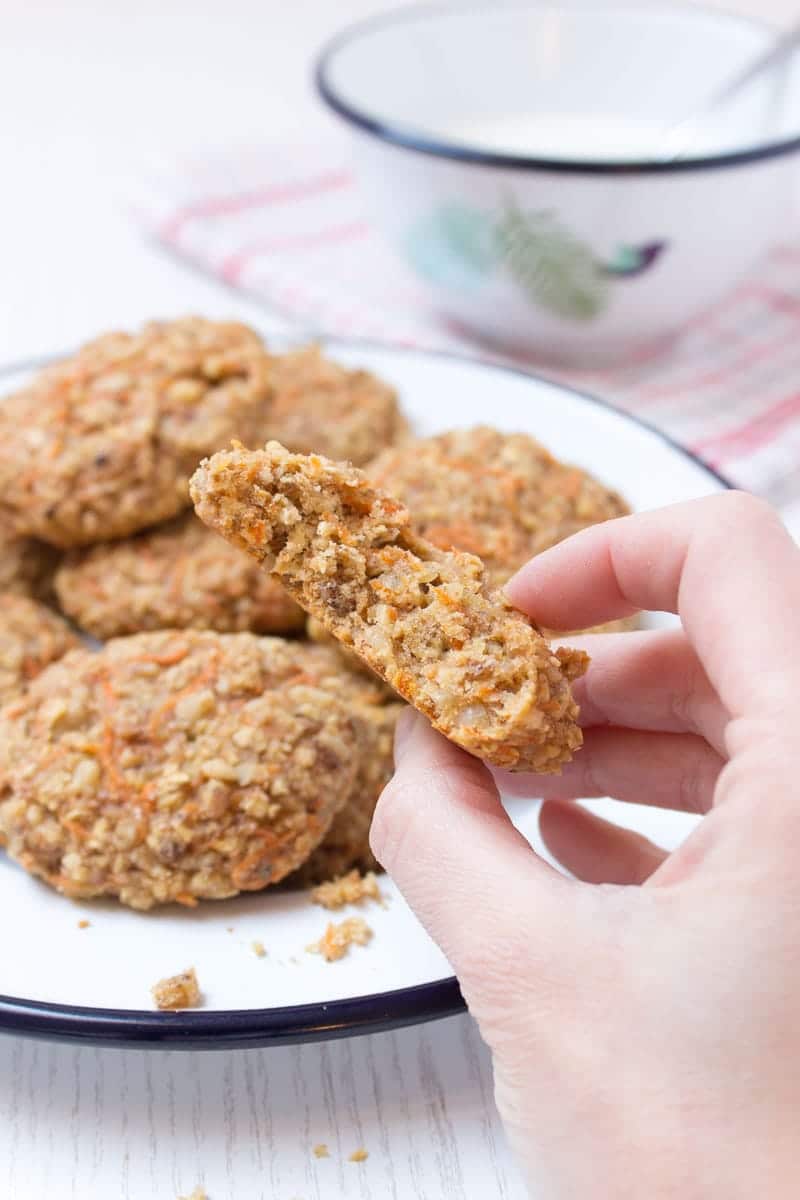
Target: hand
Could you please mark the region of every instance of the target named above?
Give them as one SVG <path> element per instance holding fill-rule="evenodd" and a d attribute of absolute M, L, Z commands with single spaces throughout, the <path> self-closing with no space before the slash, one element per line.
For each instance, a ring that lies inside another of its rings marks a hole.
<path fill-rule="evenodd" d="M 514 829 L 500 804 L 495 780 L 483 765 L 437 735 L 420 715 L 405 713 L 396 742 L 396 775 L 381 797 L 371 834 L 374 851 L 454 967 L 468 1004 L 493 1054 L 497 1103 L 536 1200 L 657 1200 L 773 1200 L 798 1196 L 800 1171 L 800 772 L 798 768 L 797 695 L 800 684 L 800 554 L 774 513 L 758 500 L 733 493 L 594 526 L 529 562 L 505 588 L 511 600 L 547 628 L 581 628 L 650 608 L 680 613 L 683 629 L 579 638 L 593 658 L 588 675 L 576 684 L 586 745 L 560 777 L 504 777 L 517 793 L 545 797 L 540 826 L 548 847 L 578 878 L 565 878 L 545 864 Z M 637 835 L 600 820 L 568 800 L 597 794 L 706 814 L 685 843 L 669 856 Z"/>

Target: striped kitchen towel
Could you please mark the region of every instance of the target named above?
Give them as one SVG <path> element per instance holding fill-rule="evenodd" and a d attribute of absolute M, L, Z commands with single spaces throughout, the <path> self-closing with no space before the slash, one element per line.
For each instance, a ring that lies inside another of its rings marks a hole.
<path fill-rule="evenodd" d="M 428 294 L 388 249 L 365 215 L 357 184 L 339 149 L 286 146 L 185 162 L 152 180 L 137 211 L 148 229 L 168 250 L 264 303 L 304 333 L 359 337 L 510 361 L 600 395 L 668 433 L 742 487 L 769 497 L 780 508 L 800 512 L 800 246 L 779 246 L 750 279 L 694 323 L 671 349 L 658 358 L 604 370 L 554 370 L 533 360 L 493 357 L 435 314 Z"/>

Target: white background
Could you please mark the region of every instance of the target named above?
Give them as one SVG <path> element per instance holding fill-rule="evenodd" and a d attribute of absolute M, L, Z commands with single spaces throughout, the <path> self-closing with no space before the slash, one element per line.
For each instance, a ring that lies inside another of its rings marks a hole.
<path fill-rule="evenodd" d="M 124 211 L 142 166 L 186 149 L 307 137 L 314 127 L 334 138 L 335 126 L 317 107 L 308 78 L 314 48 L 344 22 L 391 6 L 359 0 L 0 0 L 0 363 L 66 347 L 106 327 L 134 325 L 146 317 L 191 311 L 264 317 L 248 304 L 169 261 L 144 242 Z M 493 1108 L 488 1060 L 467 1017 L 437 1026 L 330 1047 L 204 1056 L 80 1051 L 0 1038 L 0 1196 L 9 1200 L 45 1200 L 55 1194 L 75 1200 L 170 1200 L 205 1177 L 210 1200 L 411 1197 L 520 1200 L 521 1187 L 504 1149 Z M 739 9 L 786 22 L 796 10 L 794 0 L 740 0 Z M 373 1153 L 365 1169 L 346 1163 L 346 1155 L 363 1142 Z M 308 1146 L 317 1139 L 330 1142 L 333 1162 L 311 1160 Z"/>
<path fill-rule="evenodd" d="M 307 137 L 313 128 L 336 137 L 337 124 L 320 110 L 310 85 L 309 66 L 318 44 L 347 21 L 398 6 L 374 0 L 0 0 L 0 362 L 71 344 L 104 327 L 130 325 L 146 317 L 200 309 L 210 314 L 231 309 L 231 299 L 214 285 L 196 280 L 144 244 L 126 216 L 123 203 L 144 163 L 191 148 Z M 738 0 L 742 10 L 787 21 L 797 9 L 794 0 Z"/>

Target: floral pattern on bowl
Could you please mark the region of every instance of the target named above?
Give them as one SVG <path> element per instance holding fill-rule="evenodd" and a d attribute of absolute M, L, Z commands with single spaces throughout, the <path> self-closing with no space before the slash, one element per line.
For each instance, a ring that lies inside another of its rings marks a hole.
<path fill-rule="evenodd" d="M 567 229 L 552 210 L 523 210 L 513 199 L 507 200 L 498 214 L 459 204 L 444 205 L 411 227 L 405 241 L 406 254 L 416 271 L 434 285 L 473 290 L 500 273 L 510 279 L 530 302 L 562 318 L 585 322 L 598 317 L 607 307 L 614 281 L 640 275 L 655 263 L 668 244 L 657 240 L 638 246 L 620 245 L 610 261 L 599 260 L 588 244 Z"/>

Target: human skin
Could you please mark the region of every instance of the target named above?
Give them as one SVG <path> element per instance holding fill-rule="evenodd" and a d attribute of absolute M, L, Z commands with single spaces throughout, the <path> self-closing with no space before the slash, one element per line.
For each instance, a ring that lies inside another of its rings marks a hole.
<path fill-rule="evenodd" d="M 800 667 L 800 553 L 771 508 L 749 496 L 732 493 L 594 526 L 529 562 L 504 589 L 513 603 L 550 628 L 587 627 L 643 609 L 678 612 L 682 629 L 581 638 L 593 661 L 586 677 L 575 684 L 585 736 L 584 749 L 558 778 L 492 775 L 485 766 L 436 734 L 419 714 L 404 714 L 396 742 L 397 772 L 379 802 L 372 832 L 372 848 L 454 967 L 468 1005 L 492 1053 L 499 1109 L 535 1200 L 746 1200 L 796 1197 L 800 1170 L 796 1117 L 800 1107 L 800 886 L 796 698 Z M 570 803 L 597 794 L 703 814 L 703 819 L 681 847 L 670 854 Z M 499 801 L 497 784 L 507 791 L 545 798 L 540 824 L 546 844 L 576 878 L 563 877 L 538 857 L 512 826 Z"/>

